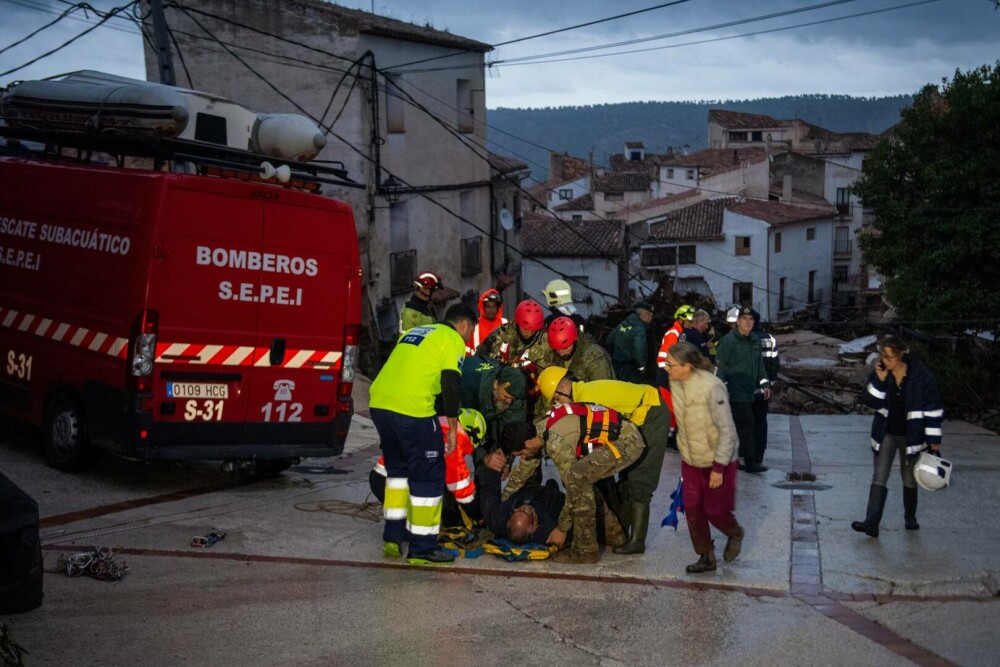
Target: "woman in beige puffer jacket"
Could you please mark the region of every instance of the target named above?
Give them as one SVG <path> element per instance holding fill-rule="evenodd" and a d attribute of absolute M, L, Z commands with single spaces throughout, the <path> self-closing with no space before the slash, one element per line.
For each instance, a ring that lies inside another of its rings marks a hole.
<path fill-rule="evenodd" d="M 710 363 L 694 345 L 680 341 L 669 349 L 666 364 L 670 379 L 674 413 L 678 426 L 677 446 L 682 460 L 683 495 L 687 522 L 691 539 L 699 560 L 686 568 L 689 573 L 713 572 L 717 566 L 709 524 L 713 525 L 728 538 L 723 557 L 726 562 L 734 560 L 740 553 L 744 531 L 734 516 L 737 468 L 734 457 L 737 445 L 737 437 L 725 385 L 712 373 Z"/>

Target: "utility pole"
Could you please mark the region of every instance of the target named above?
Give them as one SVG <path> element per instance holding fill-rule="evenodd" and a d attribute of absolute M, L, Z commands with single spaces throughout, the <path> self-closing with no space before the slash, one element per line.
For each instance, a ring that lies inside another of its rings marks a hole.
<path fill-rule="evenodd" d="M 176 85 L 176 81 L 166 23 L 163 9 L 162 0 L 150 0 L 151 15 L 154 29 L 155 51 L 158 63 L 160 83 L 172 86 Z"/>

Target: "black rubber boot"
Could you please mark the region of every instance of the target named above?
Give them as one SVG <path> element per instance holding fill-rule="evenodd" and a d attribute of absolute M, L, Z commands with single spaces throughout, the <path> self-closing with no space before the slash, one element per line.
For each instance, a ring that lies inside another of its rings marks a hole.
<path fill-rule="evenodd" d="M 909 488 L 904 486 L 903 491 L 903 497 L 905 528 L 908 530 L 919 530 L 919 524 L 916 519 L 916 515 L 918 496 L 918 487 Z"/>
<path fill-rule="evenodd" d="M 645 540 L 647 535 L 649 522 L 650 507 L 649 503 L 630 503 L 631 515 L 631 530 L 629 540 L 621 546 L 613 548 L 613 552 L 617 554 L 640 554 L 645 552 Z"/>
<path fill-rule="evenodd" d="M 879 526 L 887 496 L 887 487 L 872 484 L 870 488 L 866 517 L 864 521 L 858 521 L 852 522 L 851 527 L 856 531 L 865 533 L 871 537 L 878 537 L 879 533 Z"/>

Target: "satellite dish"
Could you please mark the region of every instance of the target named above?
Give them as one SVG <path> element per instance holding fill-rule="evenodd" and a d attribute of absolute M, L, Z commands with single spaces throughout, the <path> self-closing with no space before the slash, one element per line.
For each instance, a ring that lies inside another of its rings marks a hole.
<path fill-rule="evenodd" d="M 502 208 L 500 212 L 500 223 L 503 229 L 508 231 L 513 229 L 513 218 L 510 212 L 507 208 Z"/>

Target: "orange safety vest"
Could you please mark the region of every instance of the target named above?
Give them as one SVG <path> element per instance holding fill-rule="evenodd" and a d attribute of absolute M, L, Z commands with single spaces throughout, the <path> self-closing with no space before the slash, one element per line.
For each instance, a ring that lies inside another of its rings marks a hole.
<path fill-rule="evenodd" d="M 580 420 L 580 435 L 576 447 L 576 457 L 579 459 L 592 453 L 597 447 L 608 446 L 618 459 L 621 455 L 613 443 L 620 436 L 621 428 L 621 416 L 617 411 L 595 403 L 570 403 L 558 406 L 552 409 L 546 422 L 546 437 L 548 431 L 556 422 L 570 415 L 577 415 Z"/>
<path fill-rule="evenodd" d="M 459 424 L 456 447 L 453 452 L 445 457 L 445 478 L 447 489 L 459 504 L 468 504 L 474 500 L 476 488 L 472 473 L 468 468 L 465 457 L 472 456 L 474 448 L 470 438 Z M 374 467 L 374 472 L 386 478 L 387 474 L 384 463 L 384 456 L 380 456 Z M 442 427 L 443 438 L 447 438 L 449 427 L 447 417 L 438 417 Z"/>
<path fill-rule="evenodd" d="M 666 370 L 666 359 L 669 348 L 678 342 L 680 336 L 683 332 L 683 327 L 680 320 L 676 320 L 672 327 L 667 330 L 663 336 L 657 356 L 657 366 L 662 369 Z"/>

